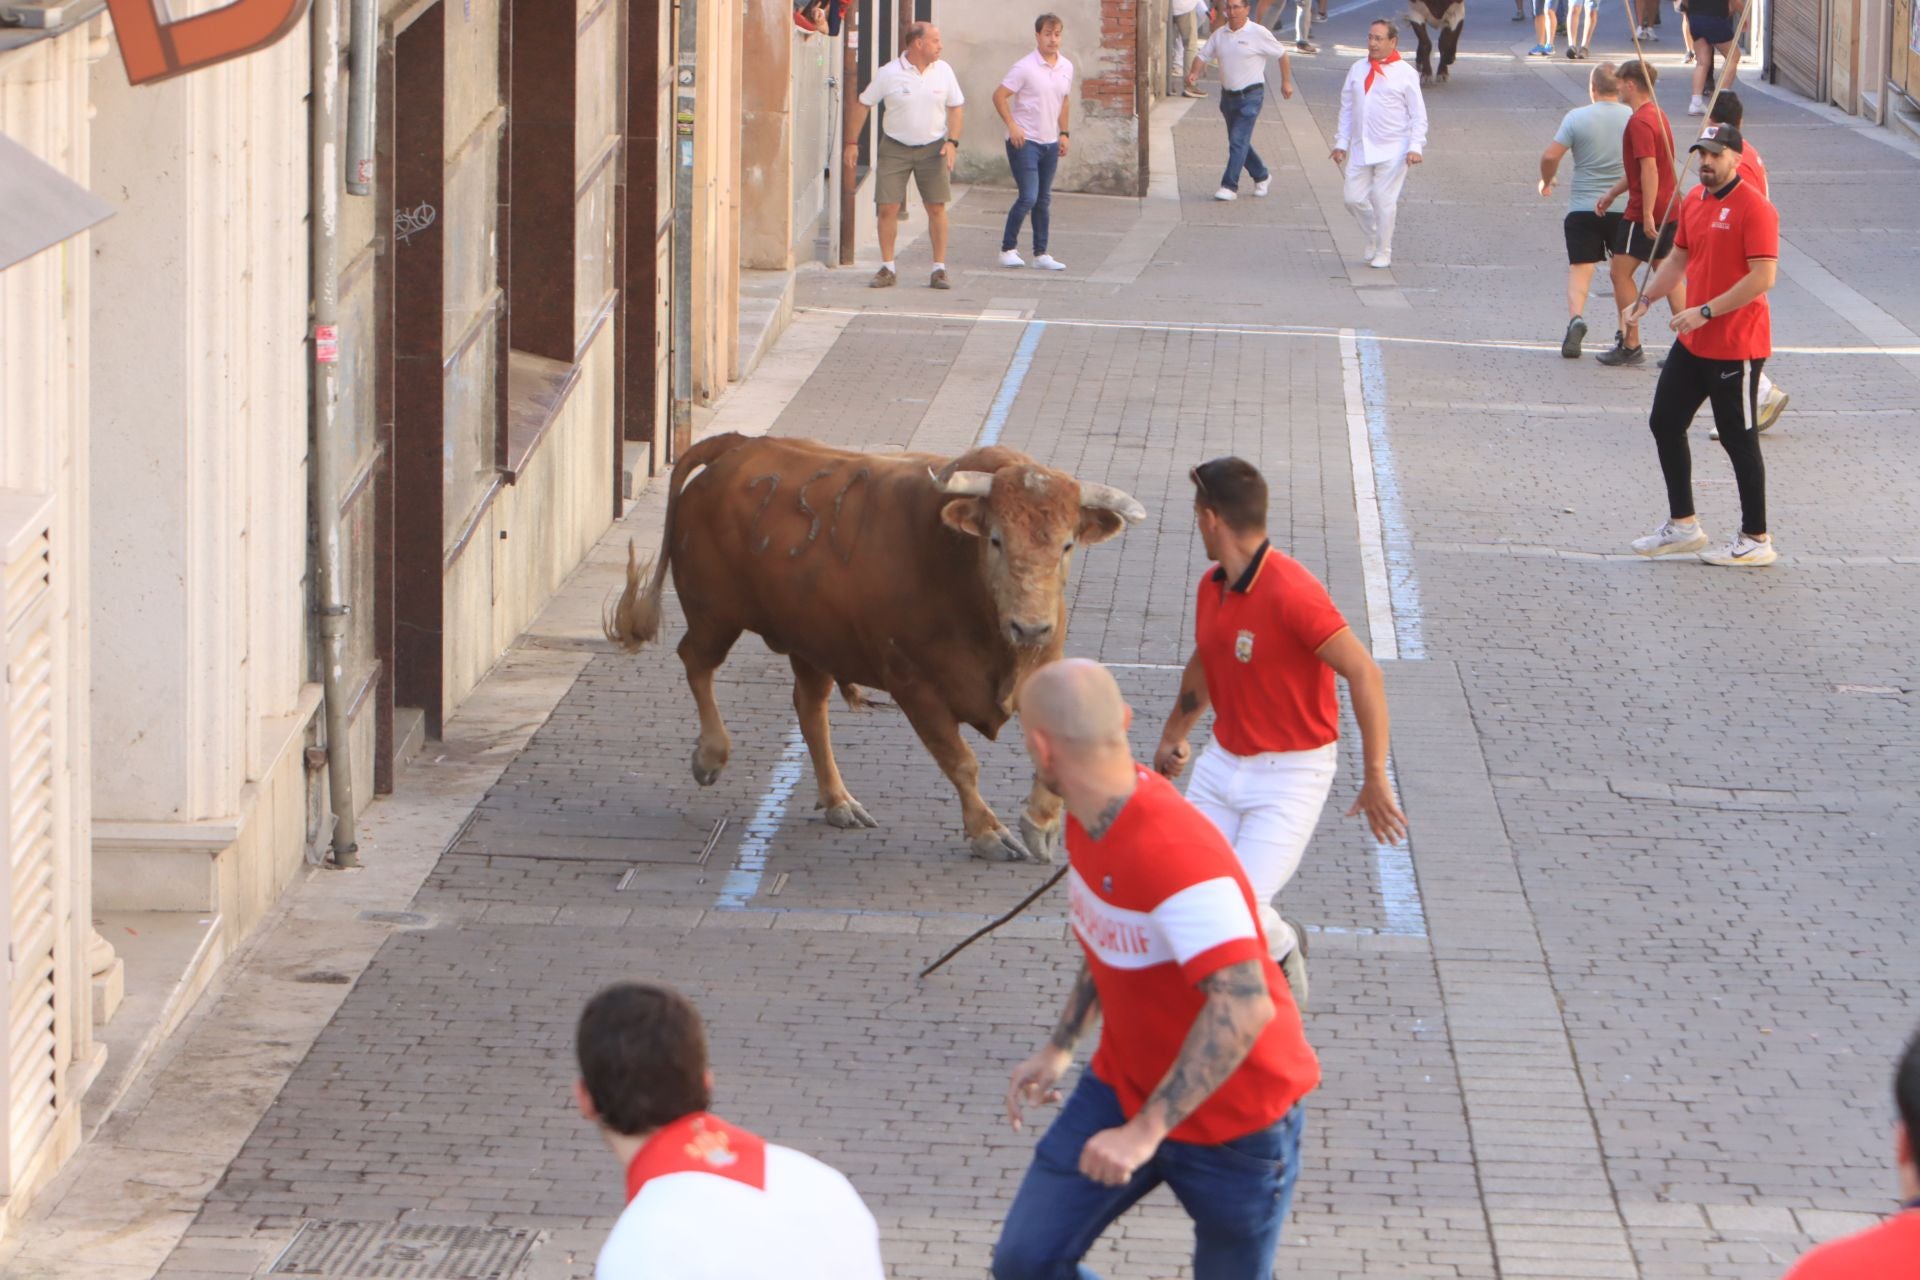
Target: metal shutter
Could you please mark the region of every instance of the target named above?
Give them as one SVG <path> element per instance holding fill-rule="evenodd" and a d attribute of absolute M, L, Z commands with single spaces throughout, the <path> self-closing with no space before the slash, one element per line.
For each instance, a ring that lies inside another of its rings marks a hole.
<path fill-rule="evenodd" d="M 1828 24 L 1827 0 L 1777 0 L 1770 8 L 1769 41 L 1773 79 L 1816 101 L 1824 101 L 1825 85 L 1823 47 Z"/>
<path fill-rule="evenodd" d="M 0 742 L 0 778 L 4 778 L 5 852 L 4 879 L 8 956 L 4 1067 L 7 1128 L 4 1160 L 0 1160 L 0 1192 L 10 1191 L 38 1151 L 58 1117 L 66 1065 L 57 975 L 65 949 L 57 833 L 56 771 L 58 756 L 51 501 L 40 501 L 24 523 L 12 524 L 0 568 L 4 615 L 4 742 Z M 9 515 L 19 514 L 18 495 L 11 495 Z"/>

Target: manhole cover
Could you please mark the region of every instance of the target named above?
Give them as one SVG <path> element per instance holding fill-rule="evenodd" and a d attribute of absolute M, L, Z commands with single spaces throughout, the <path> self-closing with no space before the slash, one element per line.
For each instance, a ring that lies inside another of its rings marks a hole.
<path fill-rule="evenodd" d="M 504 1280 L 517 1270 L 541 1236 L 528 1228 L 492 1228 L 318 1220 L 306 1222 L 267 1274 L 316 1277 L 338 1280 L 362 1277 L 382 1277 L 391 1280 Z"/>

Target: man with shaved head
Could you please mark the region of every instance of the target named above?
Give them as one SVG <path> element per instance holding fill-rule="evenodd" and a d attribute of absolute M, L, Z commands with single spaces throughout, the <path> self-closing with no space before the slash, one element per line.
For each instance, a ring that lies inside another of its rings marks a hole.
<path fill-rule="evenodd" d="M 1051 663 L 1031 675 L 1018 694 L 1023 733 L 1040 781 L 1065 801 L 1071 921 L 1085 955 L 1067 1005 L 1045 1046 L 1014 1070 L 1005 1099 L 1009 1121 L 1020 1130 L 1023 1105 L 1057 1102 L 1076 1045 L 1099 1013 L 1103 1030 L 1089 1066 L 1038 1145 L 993 1253 L 994 1280 L 1050 1280 L 1064 1276 L 1093 1277 L 1079 1262 L 1105 1227 L 1162 1182 L 1170 1186 L 1195 1225 L 1194 1275 L 1201 1280 L 1267 1280 L 1299 1170 L 1303 1098 L 1319 1082 L 1319 1067 L 1284 979 L 1268 951 L 1250 885 L 1225 837 L 1166 780 L 1134 760 L 1126 737 L 1132 715 L 1110 673 L 1095 662 L 1075 659 Z"/>

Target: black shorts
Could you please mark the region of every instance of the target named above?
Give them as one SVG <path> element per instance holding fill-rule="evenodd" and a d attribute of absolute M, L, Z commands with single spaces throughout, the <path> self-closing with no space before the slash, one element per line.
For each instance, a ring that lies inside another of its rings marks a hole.
<path fill-rule="evenodd" d="M 1671 221 L 1662 229 L 1657 246 L 1639 221 L 1628 222 L 1623 218 L 1613 243 L 1613 252 L 1643 262 L 1662 261 L 1671 251 L 1677 224 Z"/>
<path fill-rule="evenodd" d="M 1722 15 L 1689 14 L 1688 25 L 1690 34 L 1697 41 L 1702 39 L 1715 46 L 1729 44 L 1733 41 L 1735 32 L 1734 24 L 1729 17 Z"/>
<path fill-rule="evenodd" d="M 1569 264 L 1575 265 L 1600 263 L 1613 251 L 1619 236 L 1618 230 L 1624 215 L 1616 210 L 1603 215 L 1587 209 L 1568 212 L 1564 221 L 1564 234 Z"/>

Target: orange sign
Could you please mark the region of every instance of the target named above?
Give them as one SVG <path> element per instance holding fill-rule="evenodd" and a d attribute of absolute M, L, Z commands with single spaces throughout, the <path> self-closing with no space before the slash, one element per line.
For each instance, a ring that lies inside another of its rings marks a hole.
<path fill-rule="evenodd" d="M 188 18 L 170 21 L 162 17 L 164 0 L 107 0 L 130 83 L 140 85 L 170 78 L 265 48 L 280 39 L 304 17 L 308 0 L 243 0 Z"/>

